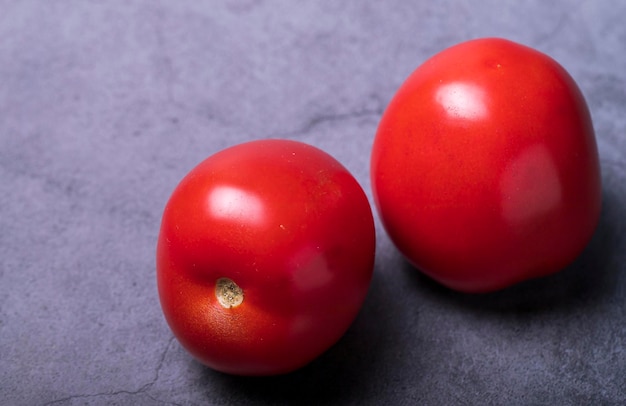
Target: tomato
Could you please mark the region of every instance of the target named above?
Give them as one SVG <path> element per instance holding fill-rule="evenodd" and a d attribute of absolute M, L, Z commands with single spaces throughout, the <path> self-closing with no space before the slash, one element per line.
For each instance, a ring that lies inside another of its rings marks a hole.
<path fill-rule="evenodd" d="M 233 146 L 210 156 L 187 174 L 173 192 L 164 210 L 157 246 L 157 281 L 162 310 L 171 329 L 184 348 L 208 367 L 227 373 L 242 375 L 270 375 L 290 372 L 307 364 L 337 342 L 354 320 L 366 296 L 372 275 L 375 249 L 375 233 L 372 211 L 364 191 L 347 169 L 327 153 L 304 143 L 285 140 L 259 140 Z"/>
<path fill-rule="evenodd" d="M 533 49 L 504 39 L 486 38 L 461 43 L 442 51 L 418 67 L 399 88 L 383 114 L 375 137 L 371 158 L 371 178 L 375 204 L 388 235 L 408 261 L 431 278 L 454 290 L 479 293 L 499 290 L 522 281 L 557 272 L 575 259 L 590 240 L 598 220 L 601 204 L 601 184 L 598 154 L 590 113 L 581 92 L 570 75 L 552 58 Z"/>

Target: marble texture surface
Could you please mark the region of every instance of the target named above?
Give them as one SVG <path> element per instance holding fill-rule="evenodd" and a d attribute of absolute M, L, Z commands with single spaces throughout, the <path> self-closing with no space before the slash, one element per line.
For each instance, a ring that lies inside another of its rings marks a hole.
<path fill-rule="evenodd" d="M 626 3 L 620 0 L 576 1 L 398 1 L 142 0 L 78 1 L 0 1 L 0 405 L 103 405 L 426 404 L 594 404 L 626 404 L 626 83 Z M 238 378 L 215 373 L 194 361 L 174 339 L 161 314 L 156 291 L 154 250 L 162 209 L 173 188 L 188 170 L 207 156 L 227 146 L 251 139 L 278 137 L 302 140 L 328 151 L 353 172 L 371 198 L 368 168 L 369 152 L 380 115 L 400 83 L 427 57 L 457 42 L 484 36 L 507 37 L 552 55 L 572 74 L 587 98 L 596 129 L 603 174 L 604 206 L 597 232 L 580 259 L 559 274 L 493 294 L 477 296 L 460 295 L 437 286 L 406 265 L 377 222 L 377 261 L 371 289 L 363 310 L 344 338 L 310 366 L 289 375 L 271 378 Z"/>

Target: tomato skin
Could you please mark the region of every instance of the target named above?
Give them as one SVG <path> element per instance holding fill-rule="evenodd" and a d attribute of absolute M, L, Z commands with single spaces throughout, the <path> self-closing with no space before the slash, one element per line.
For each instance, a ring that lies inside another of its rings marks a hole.
<path fill-rule="evenodd" d="M 157 284 L 162 308 L 167 322 L 182 345 L 201 362 L 216 370 L 236 375 L 272 375 L 290 372 L 307 364 L 334 344 L 345 332 L 356 316 L 365 298 L 372 276 L 375 247 L 375 233 L 371 208 L 364 192 L 352 175 L 336 160 L 321 150 L 300 142 L 284 140 L 259 140 L 233 146 L 211 156 L 189 172 L 175 189 L 164 210 L 157 248 Z M 235 307 L 225 307 L 218 302 L 215 285 L 222 278 L 232 279 L 243 292 L 243 302 Z"/>
<path fill-rule="evenodd" d="M 504 39 L 484 38 L 458 44 L 432 57 L 414 71 L 400 87 L 381 118 L 371 155 L 371 178 L 375 203 L 386 231 L 401 253 L 423 273 L 454 290 L 477 293 L 499 290 L 524 280 L 557 272 L 575 259 L 590 240 L 597 223 L 601 206 L 601 180 L 597 148 L 590 114 L 583 96 L 573 79 L 557 62 L 540 52 Z"/>

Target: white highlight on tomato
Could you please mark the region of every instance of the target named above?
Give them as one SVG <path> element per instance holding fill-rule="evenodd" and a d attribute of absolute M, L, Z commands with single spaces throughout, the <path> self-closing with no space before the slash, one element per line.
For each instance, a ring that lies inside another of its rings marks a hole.
<path fill-rule="evenodd" d="M 262 200 L 254 194 L 236 187 L 226 186 L 221 186 L 213 190 L 210 194 L 208 200 L 209 209 L 214 217 L 229 220 L 241 220 L 245 219 L 245 223 L 259 224 L 263 222 L 265 218 L 265 212 Z"/>
<path fill-rule="evenodd" d="M 450 117 L 459 119 L 474 120 L 481 119 L 487 116 L 488 112 L 485 103 L 485 94 L 483 89 L 475 85 L 459 82 L 454 82 L 439 87 L 435 96 L 436 100 L 445 110 Z"/>

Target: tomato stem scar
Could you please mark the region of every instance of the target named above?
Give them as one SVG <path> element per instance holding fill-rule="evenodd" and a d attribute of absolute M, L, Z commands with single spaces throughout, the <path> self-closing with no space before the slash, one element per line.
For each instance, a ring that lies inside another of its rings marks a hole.
<path fill-rule="evenodd" d="M 222 277 L 217 280 L 215 290 L 215 294 L 218 301 L 222 307 L 226 308 L 230 308 L 235 307 L 239 305 L 243 302 L 244 298 L 243 290 L 238 286 L 235 282 L 228 278 Z"/>

